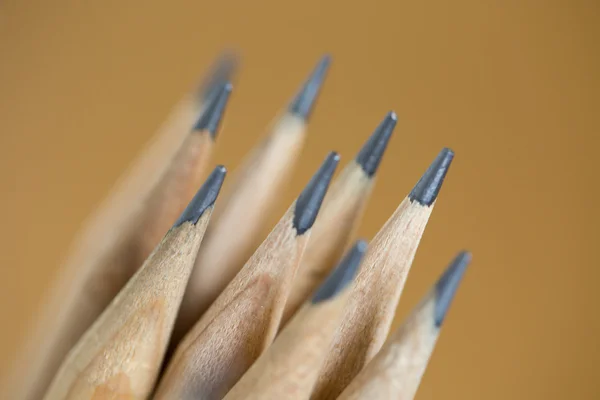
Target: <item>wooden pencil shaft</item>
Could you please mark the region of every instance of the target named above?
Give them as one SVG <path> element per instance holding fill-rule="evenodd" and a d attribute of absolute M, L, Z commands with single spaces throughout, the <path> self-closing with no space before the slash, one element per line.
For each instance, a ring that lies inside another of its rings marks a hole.
<path fill-rule="evenodd" d="M 259 236 L 265 224 L 264 213 L 271 209 L 295 164 L 296 159 L 304 141 L 306 123 L 310 116 L 321 91 L 331 60 L 326 54 L 319 61 L 292 101 L 283 117 L 278 120 L 272 133 L 253 153 L 243 165 L 229 192 L 225 191 L 224 201 L 217 207 L 213 224 L 196 262 L 196 266 L 183 302 L 182 309 L 175 332 L 176 337 L 184 333 L 201 316 L 240 269 L 259 243 Z"/>
<path fill-rule="evenodd" d="M 412 400 L 416 393 L 418 386 L 426 368 L 432 351 L 440 331 L 434 322 L 435 294 L 431 292 L 424 301 L 416 309 L 376 356 L 351 383 L 340 396 L 338 400 L 359 400 L 382 399 Z"/>
<path fill-rule="evenodd" d="M 294 314 L 308 296 L 318 287 L 334 265 L 333 261 L 339 257 L 348 240 L 352 236 L 370 195 L 376 173 L 384 154 L 397 122 L 397 115 L 393 112 L 389 112 L 369 137 L 358 153 L 355 159 L 348 164 L 338 179 L 333 183 L 326 199 L 318 221 L 315 225 L 308 247 L 295 279 L 295 283 L 287 303 L 283 318 L 282 325 Z"/>
<path fill-rule="evenodd" d="M 157 140 L 139 159 L 99 210 L 84 232 L 56 285 L 57 291 L 52 294 L 40 327 L 32 337 L 29 352 L 23 359 L 36 366 L 29 371 L 30 377 L 37 377 L 35 385 L 23 385 L 31 388 L 17 396 L 23 398 L 40 398 L 65 355 L 144 261 L 191 197 L 203 176 L 212 151 L 214 136 L 231 90 L 231 85 L 215 81 L 205 89 L 215 93 L 200 102 L 189 97 L 178 106 L 159 134 Z M 190 135 L 190 128 L 199 115 L 199 121 Z M 33 360 L 33 353 L 37 348 L 37 359 Z M 12 379 L 22 382 L 18 377 Z M 199 124 L 208 119 L 208 123 Z M 231 74 L 231 64 L 228 69 Z"/>
<path fill-rule="evenodd" d="M 390 134 L 382 143 L 373 138 L 344 172 L 328 197 L 321 221 L 312 227 L 339 158 L 333 153 L 239 273 L 239 266 L 253 247 L 265 216 L 291 171 L 304 139 L 305 126 L 329 62 L 325 59 L 315 68 L 320 80 L 309 81 L 277 124 L 273 133 L 248 159 L 222 208 L 216 211 L 217 225 L 207 233 L 206 246 L 200 248 L 224 174 L 222 169 L 218 188 L 209 193 L 212 197 L 200 207 L 193 201 L 164 237 L 164 233 L 192 196 L 192 187 L 203 176 L 221 116 L 205 114 L 216 107 L 222 112 L 228 96 L 222 98 L 225 84 L 219 76 L 220 94 L 213 86 L 205 92 L 204 103 L 189 101 L 169 129 L 175 129 L 188 108 L 206 112 L 194 125 L 198 131 L 178 138 L 179 149 L 162 144 L 164 152 L 150 149 L 100 210 L 71 257 L 50 303 L 54 322 L 47 312 L 43 323 L 57 325 L 43 336 L 40 328 L 35 339 L 44 344 L 31 347 L 44 359 L 31 369 L 36 383 L 21 393 L 26 400 L 33 400 L 47 386 L 49 373 L 71 348 L 43 399 L 148 399 L 154 390 L 174 327 L 178 338 L 201 316 L 179 345 L 157 389 L 155 399 L 271 399 L 290 398 L 318 400 L 329 399 L 413 398 L 436 342 L 440 326 L 467 262 L 464 258 L 447 272 L 387 344 L 383 346 L 410 267 L 454 153 L 445 148 L 373 240 L 365 259 L 365 265 L 353 288 L 340 291 L 325 284 L 307 305 L 305 299 L 314 292 L 352 234 L 370 193 L 373 177 Z M 281 324 L 291 318 L 291 322 L 269 349 Z M 152 170 L 159 173 L 152 180 L 142 181 L 143 173 Z M 395 115 L 381 126 L 395 127 Z M 303 260 L 305 249 L 311 254 Z"/>
<path fill-rule="evenodd" d="M 315 295 L 312 300 L 305 305 L 278 337 L 274 344 L 256 361 L 250 369 L 226 396 L 225 400 L 250 399 L 307 399 L 317 378 L 319 368 L 327 353 L 338 324 L 338 320 L 349 293 L 349 287 L 357 270 L 366 247 L 366 243 L 360 240 L 348 254 Z"/>
<path fill-rule="evenodd" d="M 46 395 L 46 399 L 76 399 L 125 397 L 135 399 L 147 397 L 154 386 L 177 312 L 198 250 L 226 172 L 224 166 L 217 166 L 190 202 L 179 218 L 141 268 L 133 277 L 71 351 L 59 371 Z"/>
<path fill-rule="evenodd" d="M 5 391 L 0 397 L 30 400 L 37 400 L 42 397 L 63 358 L 98 314 L 79 309 L 87 306 L 79 297 L 84 276 L 94 266 L 89 263 L 102 257 L 108 259 L 106 252 L 112 251 L 116 245 L 115 240 L 123 232 L 128 230 L 129 216 L 136 213 L 140 204 L 139 200 L 147 196 L 163 174 L 165 169 L 188 133 L 202 107 L 193 97 L 189 96 L 177 105 L 166 122 L 159 131 L 155 139 L 132 165 L 103 204 L 86 223 L 84 229 L 72 247 L 68 258 L 60 274 L 55 281 L 38 318 L 25 341 L 22 353 L 14 363 L 13 375 L 8 376 L 1 386 Z"/>
<path fill-rule="evenodd" d="M 289 329 L 284 330 L 265 354 L 254 363 L 252 367 L 228 394 L 225 399 L 229 400 L 246 399 L 295 399 L 308 398 L 312 387 L 316 381 L 320 366 L 330 345 L 333 334 L 338 325 L 339 315 L 347 295 L 343 294 L 336 301 L 322 303 L 317 305 L 307 305 L 299 311 L 297 318 L 290 322 Z"/>
<path fill-rule="evenodd" d="M 221 399 L 239 378 L 272 341 L 277 330 L 287 293 L 307 239 L 307 235 L 297 236 L 292 226 L 294 206 L 292 206 L 267 238 L 239 273 L 181 342 L 160 384 L 155 400 L 176 398 L 189 399 Z"/>
<path fill-rule="evenodd" d="M 212 149 L 215 129 L 190 132 L 190 128 L 199 115 L 215 113 L 220 117 L 231 87 L 221 86 L 220 91 L 227 94 L 224 100 L 222 95 L 207 102 L 200 103 L 190 97 L 181 103 L 159 134 L 158 139 L 143 155 L 98 212 L 73 252 L 62 275 L 59 279 L 46 313 L 54 316 L 54 320 L 42 320 L 42 328 L 35 337 L 45 345 L 30 347 L 38 349 L 38 360 L 31 376 L 38 376 L 36 383 L 23 397 L 39 398 L 42 394 L 63 357 L 142 263 L 189 200 L 202 177 Z M 215 111 L 211 101 L 219 105 Z"/>
<path fill-rule="evenodd" d="M 372 187 L 372 181 L 356 163 L 352 160 L 349 165 L 342 171 L 340 175 L 333 183 L 324 201 L 322 209 L 316 222 L 300 266 L 296 275 L 290 296 L 286 304 L 282 322 L 282 327 L 288 321 L 322 282 L 335 264 L 335 260 L 339 258 L 356 227 L 356 223 L 360 218 Z"/>
<path fill-rule="evenodd" d="M 339 160 L 339 154 L 331 152 L 277 225 L 245 265 L 179 345 L 158 389 L 156 399 L 185 398 L 221 399 L 271 342 L 275 336 L 292 282 L 317 216 Z M 222 337 L 215 332 L 228 333 Z"/>
<path fill-rule="evenodd" d="M 333 344 L 339 351 L 327 357 L 311 400 L 336 398 L 369 360 L 378 352 L 386 338 L 407 275 L 431 211 L 430 207 L 405 199 L 371 242 L 344 313 L 341 326 Z"/>
<path fill-rule="evenodd" d="M 471 258 L 470 253 L 462 251 L 458 254 L 439 279 L 432 289 L 410 315 L 399 329 L 382 349 L 352 381 L 338 398 L 342 400 L 352 400 L 380 398 L 390 398 L 406 400 L 413 399 L 425 370 L 439 334 L 439 330 Z"/>
<path fill-rule="evenodd" d="M 200 181 L 204 178 L 206 166 L 212 152 L 213 142 L 209 134 L 203 133 L 192 133 L 186 138 L 175 158 L 176 162 L 167 170 L 159 183 L 150 193 L 137 212 L 130 216 L 131 221 L 120 235 L 115 235 L 115 241 L 111 251 L 99 255 L 89 267 L 89 273 L 80 284 L 77 306 L 72 310 L 72 315 L 79 315 L 78 321 L 90 320 L 99 315 L 141 265 L 192 197 Z"/>
<path fill-rule="evenodd" d="M 390 398 L 406 400 L 413 399 L 439 335 L 439 331 L 467 267 L 471 259 L 470 253 L 464 251 L 459 253 L 439 279 L 433 288 L 425 297 L 390 340 L 370 363 L 361 371 L 339 397 L 343 400 L 353 400 L 379 398 Z"/>
<path fill-rule="evenodd" d="M 149 258 L 72 350 L 61 367 L 46 396 L 45 400 L 62 399 L 91 399 L 124 397 L 134 399 L 145 399 L 150 393 L 156 380 L 172 327 L 193 263 L 194 258 L 209 220 L 211 210 L 207 210 L 196 224 L 185 223 L 170 230 Z"/>
<path fill-rule="evenodd" d="M 304 142 L 305 130 L 305 122 L 297 117 L 288 114 L 277 123 L 272 134 L 257 148 L 234 174 L 230 185 L 224 189 L 222 198 L 215 210 L 213 221 L 198 255 L 193 273 L 184 300 L 174 336 L 181 337 L 193 325 L 240 269 L 256 245 L 259 234 L 264 225 L 264 216 L 272 207 L 282 187 L 289 177 Z"/>
<path fill-rule="evenodd" d="M 370 244 L 364 261 L 364 265 L 358 276 L 343 317 L 343 322 L 334 341 L 334 346 L 340 350 L 327 358 L 311 399 L 315 400 L 336 398 L 357 374 L 374 356 L 381 348 L 389 330 L 405 281 L 424 230 L 443 182 L 454 156 L 453 150 L 444 147 L 433 161 L 412 190 L 377 234 Z"/>

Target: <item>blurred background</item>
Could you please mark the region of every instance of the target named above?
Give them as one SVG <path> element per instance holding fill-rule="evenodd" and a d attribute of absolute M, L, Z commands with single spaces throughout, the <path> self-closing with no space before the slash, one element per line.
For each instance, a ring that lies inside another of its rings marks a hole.
<path fill-rule="evenodd" d="M 296 3 L 267 0 L 249 2 L 159 1 L 9 1 L 0 2 L 0 176 L 1 264 L 0 295 L 0 375 L 5 372 L 78 228 L 150 138 L 176 102 L 196 84 L 222 49 L 238 50 L 242 62 L 214 160 L 234 169 L 263 133 L 273 117 L 288 102 L 321 54 L 332 53 L 332 68 L 311 122 L 308 140 L 299 167 L 271 220 L 277 220 L 330 149 L 340 151 L 343 163 L 349 161 L 388 110 L 396 110 L 399 121 L 359 234 L 370 239 L 399 203 L 442 146 L 452 147 L 457 154 L 418 252 L 398 312 L 398 321 L 410 310 L 458 250 L 471 249 L 475 260 L 458 294 L 421 387 L 418 399 L 537 399 L 596 398 L 600 393 L 597 366 L 600 361 L 599 273 L 598 226 L 600 222 L 597 156 L 599 141 L 600 58 L 598 49 L 600 4 L 593 1 L 480 1 L 426 2 L 388 1 L 361 2 L 304 0 Z"/>

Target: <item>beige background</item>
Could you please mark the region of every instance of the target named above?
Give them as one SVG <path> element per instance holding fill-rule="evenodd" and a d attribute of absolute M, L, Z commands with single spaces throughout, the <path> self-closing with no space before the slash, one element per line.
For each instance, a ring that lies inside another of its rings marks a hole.
<path fill-rule="evenodd" d="M 598 268 L 598 169 L 600 62 L 598 50 L 600 8 L 595 1 L 315 1 L 88 1 L 5 1 L 0 1 L 0 159 L 1 195 L 0 372 L 5 371 L 34 311 L 80 223 L 96 205 L 167 114 L 171 106 L 189 89 L 223 48 L 239 49 L 243 62 L 215 159 L 234 168 L 274 115 L 286 103 L 319 56 L 328 50 L 334 57 L 334 65 L 312 122 L 306 152 L 276 215 L 293 199 L 329 148 L 339 150 L 347 162 L 389 108 L 398 111 L 399 122 L 360 233 L 370 238 L 395 208 L 442 145 L 454 148 L 457 155 L 419 250 L 399 309 L 402 315 L 414 304 L 458 249 L 470 248 L 475 261 L 455 302 L 418 396 L 422 399 L 537 399 L 596 398 L 600 393 L 597 365 L 600 361 Z"/>

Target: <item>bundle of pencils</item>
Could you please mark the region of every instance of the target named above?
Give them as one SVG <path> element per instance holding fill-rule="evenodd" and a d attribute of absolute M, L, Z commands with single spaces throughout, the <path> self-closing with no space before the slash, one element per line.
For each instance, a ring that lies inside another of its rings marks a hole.
<path fill-rule="evenodd" d="M 279 116 L 263 142 L 255 148 L 220 193 L 227 170 L 222 166 L 207 170 L 231 91 L 236 58 L 224 55 L 201 88 L 181 101 L 151 144 L 87 224 L 48 299 L 45 310 L 23 356 L 5 386 L 13 390 L 2 399 L 228 399 L 413 399 L 452 299 L 471 257 L 461 251 L 423 300 L 385 344 L 397 305 L 421 238 L 453 158 L 452 150 L 443 149 L 370 243 L 352 237 L 370 195 L 376 173 L 397 122 L 396 114 L 389 112 L 356 155 L 333 181 L 340 155 L 331 152 L 261 245 L 255 242 L 269 212 L 293 170 L 305 139 L 307 124 L 329 67 L 329 57 L 322 58 L 286 110 Z"/>

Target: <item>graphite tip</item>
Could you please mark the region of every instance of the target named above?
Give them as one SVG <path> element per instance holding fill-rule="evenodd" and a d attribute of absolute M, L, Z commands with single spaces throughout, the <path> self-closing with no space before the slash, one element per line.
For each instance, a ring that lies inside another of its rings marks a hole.
<path fill-rule="evenodd" d="M 435 201 L 454 156 L 454 152 L 450 149 L 444 147 L 417 183 L 408 196 L 410 200 L 415 201 L 425 206 L 431 206 Z"/>
<path fill-rule="evenodd" d="M 215 138 L 227 104 L 229 98 L 232 90 L 232 86 L 230 82 L 226 82 L 220 86 L 214 96 L 210 100 L 199 119 L 194 126 L 194 131 L 208 131 L 212 138 Z"/>
<path fill-rule="evenodd" d="M 232 52 L 225 52 L 219 56 L 211 68 L 209 73 L 202 84 L 200 85 L 199 92 L 200 100 L 204 102 L 209 102 L 212 97 L 220 92 L 220 89 L 224 83 L 232 80 L 239 64 L 237 55 Z"/>
<path fill-rule="evenodd" d="M 366 142 L 361 149 L 356 158 L 356 161 L 367 175 L 367 176 L 372 177 L 376 172 L 381 161 L 397 122 L 397 115 L 391 110 L 386 116 Z"/>
<path fill-rule="evenodd" d="M 174 225 L 175 228 L 181 225 L 185 222 L 196 224 L 205 211 L 215 203 L 226 175 L 226 169 L 223 165 L 218 165 L 209 176 L 188 205 Z"/>
<path fill-rule="evenodd" d="M 309 118 L 325 78 L 332 58 L 328 55 L 324 55 L 314 69 L 310 76 L 292 102 L 289 107 L 289 112 L 296 115 L 305 120 Z"/>
<path fill-rule="evenodd" d="M 346 254 L 336 268 L 319 288 L 314 295 L 312 299 L 312 303 L 315 304 L 332 298 L 338 294 L 352 282 L 355 276 L 367 248 L 367 243 L 363 240 L 359 240 Z"/>
<path fill-rule="evenodd" d="M 435 289 L 436 294 L 435 299 L 435 313 L 434 317 L 436 326 L 439 328 L 443 322 L 450 305 L 462 278 L 467 267 L 471 260 L 471 254 L 464 251 L 459 253 L 445 271 L 436 284 Z"/>
<path fill-rule="evenodd" d="M 313 176 L 297 199 L 294 214 L 293 225 L 296 230 L 298 235 L 301 235 L 311 228 L 316 218 L 327 190 L 340 158 L 336 152 L 330 152 L 319 169 Z"/>

